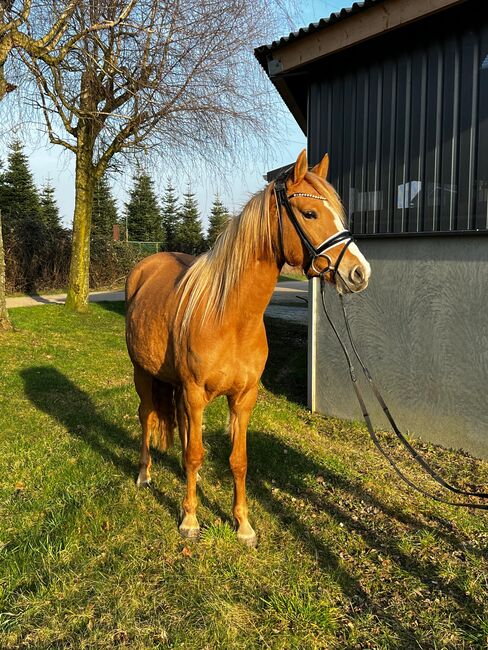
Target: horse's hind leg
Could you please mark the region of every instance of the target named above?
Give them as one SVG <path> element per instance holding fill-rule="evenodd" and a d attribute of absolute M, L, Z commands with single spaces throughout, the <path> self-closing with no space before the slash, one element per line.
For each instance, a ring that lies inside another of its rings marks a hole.
<path fill-rule="evenodd" d="M 185 410 L 185 406 L 183 396 L 183 390 L 179 389 L 176 395 L 176 407 L 179 435 L 181 444 L 182 462 L 182 470 L 186 473 L 185 461 L 188 435 L 188 422 Z"/>
<path fill-rule="evenodd" d="M 202 440 L 202 423 L 203 411 L 206 403 L 203 395 L 200 390 L 193 388 L 184 388 L 181 397 L 181 404 L 187 423 L 186 434 L 186 446 L 184 460 L 187 487 L 182 506 L 183 512 L 182 520 L 179 529 L 182 536 L 190 538 L 197 537 L 200 529 L 196 514 L 197 501 L 196 490 L 198 471 L 203 461 L 204 451 Z"/>
<path fill-rule="evenodd" d="M 237 527 L 237 537 L 240 542 L 250 546 L 256 546 L 256 535 L 248 520 L 248 511 L 246 495 L 247 452 L 246 443 L 248 421 L 257 397 L 257 386 L 244 393 L 228 398 L 230 413 L 230 432 L 232 443 L 232 451 L 230 457 L 230 464 L 234 478 L 234 495 L 233 512 Z"/>
<path fill-rule="evenodd" d="M 134 365 L 134 382 L 136 390 L 140 399 L 139 411 L 138 411 L 142 432 L 139 469 L 137 481 L 137 486 L 148 486 L 151 480 L 150 471 L 151 462 L 150 449 L 150 442 L 152 429 L 157 425 L 157 415 L 154 404 L 152 394 L 152 385 L 153 377 L 138 367 Z"/>

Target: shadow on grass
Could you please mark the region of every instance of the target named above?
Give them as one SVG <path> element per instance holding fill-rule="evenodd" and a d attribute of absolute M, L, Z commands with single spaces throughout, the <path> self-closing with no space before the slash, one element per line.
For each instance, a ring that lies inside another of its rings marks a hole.
<path fill-rule="evenodd" d="M 407 627 L 394 614 L 384 611 L 388 605 L 387 586 L 383 584 L 381 596 L 377 597 L 371 590 L 370 577 L 363 578 L 365 586 L 369 583 L 368 594 L 362 586 L 361 561 L 358 562 L 358 575 L 352 575 L 341 558 L 342 550 L 340 543 L 332 544 L 325 541 L 317 524 L 313 519 L 305 521 L 299 510 L 285 502 L 292 499 L 304 499 L 313 505 L 316 516 L 324 513 L 338 524 L 346 534 L 360 536 L 369 555 L 372 551 L 378 559 L 376 569 L 379 576 L 383 557 L 397 567 L 396 577 L 391 584 L 389 597 L 393 598 L 398 590 L 396 586 L 409 576 L 421 582 L 431 598 L 449 599 L 452 611 L 456 612 L 457 624 L 468 633 L 472 632 L 473 616 L 483 618 L 483 608 L 467 593 L 464 585 L 444 576 L 444 567 L 427 558 L 422 558 L 405 552 L 400 545 L 400 531 L 396 521 L 403 526 L 402 534 L 413 534 L 420 531 L 432 532 L 450 544 L 449 552 L 463 547 L 454 536 L 445 534 L 438 526 L 425 526 L 414 517 L 389 506 L 363 489 L 360 480 L 349 479 L 314 460 L 277 437 L 261 431 L 251 431 L 249 443 L 249 465 L 248 484 L 249 492 L 272 516 L 280 521 L 284 530 L 291 531 L 294 537 L 305 545 L 322 570 L 332 574 L 351 603 L 351 608 L 355 613 L 368 611 L 382 620 L 399 635 L 403 647 L 418 647 L 414 630 Z M 226 471 L 228 461 L 225 447 L 218 436 L 212 435 L 207 440 L 217 472 Z M 310 480 L 319 475 L 325 479 L 319 490 L 310 488 Z M 276 497 L 270 485 L 286 498 Z M 256 524 L 259 535 L 259 520 Z"/>
<path fill-rule="evenodd" d="M 96 301 L 91 304 L 96 304 L 107 311 L 113 312 L 125 317 L 125 301 Z"/>
<path fill-rule="evenodd" d="M 127 476 L 135 481 L 138 473 L 138 465 L 130 459 L 139 454 L 139 442 L 130 436 L 124 428 L 112 422 L 99 414 L 90 396 L 54 367 L 50 366 L 37 366 L 23 369 L 20 374 L 24 383 L 25 394 L 38 409 L 48 414 L 64 426 L 71 435 L 89 446 L 106 461 L 111 463 Z M 180 509 L 178 503 L 155 488 L 151 489 L 158 501 L 176 517 Z M 153 453 L 153 457 L 163 457 L 165 466 L 176 473 L 176 468 L 170 463 L 170 456 Z"/>
<path fill-rule="evenodd" d="M 416 631 L 408 626 L 389 608 L 389 601 L 398 591 L 395 582 L 411 577 L 422 583 L 430 598 L 441 598 L 450 602 L 457 624 L 468 633 L 472 627 L 473 617 L 484 617 L 480 607 L 457 580 L 445 578 L 441 567 L 432 559 L 405 553 L 400 544 L 399 522 L 404 527 L 403 533 L 414 533 L 426 529 L 443 538 L 453 551 L 458 544 L 455 536 L 446 534 L 437 523 L 428 528 L 412 516 L 389 506 L 363 489 L 361 481 L 338 473 L 273 435 L 260 431 L 251 431 L 249 443 L 249 475 L 248 484 L 250 493 L 274 519 L 300 542 L 322 570 L 332 575 L 348 599 L 353 615 L 372 614 L 397 633 L 402 645 L 395 647 L 417 647 Z M 47 413 L 67 428 L 71 435 L 83 441 L 105 460 L 111 463 L 133 480 L 137 474 L 137 464 L 132 460 L 138 453 L 138 443 L 126 430 L 99 414 L 92 399 L 63 374 L 51 366 L 39 366 L 21 370 L 27 396 L 38 409 Z M 307 520 L 293 504 L 291 498 L 305 498 L 319 516 L 323 512 L 348 534 L 361 536 L 363 549 L 355 571 L 349 568 L 341 557 L 343 550 L 339 543 L 326 538 L 313 519 Z M 374 571 L 379 577 L 381 570 L 381 556 L 397 568 L 396 577 L 390 585 L 385 584 L 378 595 L 371 590 L 370 578 L 361 576 L 363 555 L 373 552 L 378 559 Z M 228 447 L 221 433 L 208 432 L 206 440 L 217 475 L 228 474 Z M 179 501 L 156 487 L 151 491 L 158 502 L 177 518 L 179 510 Z M 174 455 L 152 453 L 155 461 L 181 479 L 180 465 Z M 199 488 L 201 502 L 224 521 L 229 519 L 223 509 Z M 323 477 L 323 487 L 310 489 L 310 481 L 319 475 Z M 280 387 L 280 379 L 267 380 Z M 275 494 L 271 488 L 271 484 L 278 490 Z M 379 511 L 370 515 L 372 509 Z"/>

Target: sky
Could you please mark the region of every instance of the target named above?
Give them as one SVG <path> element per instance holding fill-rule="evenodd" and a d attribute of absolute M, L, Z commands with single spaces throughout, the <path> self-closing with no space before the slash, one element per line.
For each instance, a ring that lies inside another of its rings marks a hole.
<path fill-rule="evenodd" d="M 218 181 L 216 186 L 213 173 L 199 174 L 197 186 L 192 175 L 192 168 L 180 169 L 177 174 L 171 174 L 172 181 L 181 196 L 185 190 L 189 181 L 199 203 L 203 225 L 207 228 L 207 218 L 216 192 L 226 207 L 233 213 L 238 213 L 249 197 L 264 185 L 263 176 L 267 171 L 291 163 L 306 145 L 306 138 L 290 113 L 286 110 L 284 119 L 280 123 L 280 131 L 282 138 L 278 146 L 271 146 L 262 150 L 256 159 L 244 161 L 231 182 Z M 58 146 L 50 145 L 44 135 L 33 133 L 34 137 L 27 137 L 25 150 L 37 185 L 42 186 L 48 180 L 54 186 L 63 224 L 67 227 L 71 227 L 74 202 L 74 156 L 69 152 L 65 152 Z M 297 4 L 299 17 L 297 27 L 305 26 L 353 3 L 346 0 L 309 0 Z M 117 200 L 121 214 L 131 185 L 131 174 L 115 176 L 112 183 L 114 196 Z M 2 135 L 0 142 L 0 158 L 6 159 L 8 144 L 13 137 L 24 141 L 24 132 L 20 131 Z M 156 190 L 161 197 L 168 178 L 159 170 L 155 170 L 153 177 Z M 284 23 L 282 33 L 277 33 L 276 38 L 287 35 L 290 31 Z"/>

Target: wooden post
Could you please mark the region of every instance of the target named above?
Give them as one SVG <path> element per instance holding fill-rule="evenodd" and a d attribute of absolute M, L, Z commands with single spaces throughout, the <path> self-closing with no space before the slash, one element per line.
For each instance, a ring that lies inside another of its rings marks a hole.
<path fill-rule="evenodd" d="M 6 290 L 5 267 L 5 256 L 3 240 L 1 210 L 0 211 L 0 331 L 8 331 L 12 329 L 12 325 L 8 313 L 6 303 Z"/>

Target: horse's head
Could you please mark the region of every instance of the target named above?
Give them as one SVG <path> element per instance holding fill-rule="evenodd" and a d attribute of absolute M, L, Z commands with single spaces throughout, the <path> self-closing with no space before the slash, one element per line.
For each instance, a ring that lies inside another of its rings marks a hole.
<path fill-rule="evenodd" d="M 366 288 L 370 274 L 370 266 L 353 241 L 352 236 L 346 229 L 343 210 L 340 200 L 334 189 L 326 180 L 329 164 L 328 154 L 312 170 L 308 170 L 306 150 L 299 155 L 293 169 L 275 181 L 275 192 L 279 220 L 278 229 L 281 250 L 286 262 L 294 266 L 301 266 L 309 278 L 321 275 L 334 284 L 339 292 L 359 292 Z"/>

